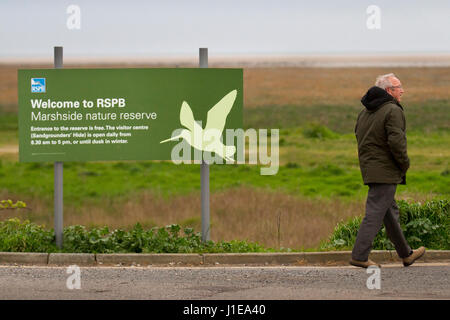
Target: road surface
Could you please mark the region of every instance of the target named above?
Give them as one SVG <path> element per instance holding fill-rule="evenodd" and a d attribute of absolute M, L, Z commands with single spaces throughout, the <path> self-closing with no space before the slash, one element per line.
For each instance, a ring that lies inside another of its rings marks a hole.
<path fill-rule="evenodd" d="M 303 267 L 279 266 L 243 267 L 229 266 L 193 267 L 80 267 L 80 289 L 68 289 L 67 284 L 68 278 L 76 274 L 67 274 L 67 267 L 29 266 L 0 266 L 0 299 L 159 299 L 196 299 L 237 300 L 246 299 L 255 300 L 330 299 L 450 299 L 450 263 L 417 263 L 407 268 L 400 265 L 384 265 L 380 270 L 380 289 L 367 289 L 368 278 L 375 274 L 368 274 L 365 269 L 348 266 L 338 267 Z M 76 286 L 76 281 L 72 277 L 69 286 Z"/>

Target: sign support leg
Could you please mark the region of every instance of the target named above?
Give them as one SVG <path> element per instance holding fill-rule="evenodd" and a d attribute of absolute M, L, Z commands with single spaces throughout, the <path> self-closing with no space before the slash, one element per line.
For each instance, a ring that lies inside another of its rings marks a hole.
<path fill-rule="evenodd" d="M 202 158 L 201 169 L 201 216 L 202 224 L 201 222 L 202 234 L 202 242 L 210 241 L 210 204 L 209 171 L 209 166 Z M 208 68 L 208 48 L 199 48 L 199 68 Z"/>
<path fill-rule="evenodd" d="M 58 248 L 62 248 L 63 244 L 63 162 L 54 162 L 54 226 L 55 238 L 56 244 Z M 58 69 L 63 67 L 63 47 L 54 47 L 54 68 Z"/>

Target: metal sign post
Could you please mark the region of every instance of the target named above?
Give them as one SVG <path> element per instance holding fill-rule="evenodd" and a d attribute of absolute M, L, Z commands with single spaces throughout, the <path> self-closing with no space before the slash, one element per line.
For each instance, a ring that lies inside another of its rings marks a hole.
<path fill-rule="evenodd" d="M 210 241 L 210 204 L 209 197 L 210 193 L 209 182 L 209 166 L 202 158 L 201 169 L 201 218 L 202 238 L 202 242 Z M 208 48 L 199 48 L 199 68 L 208 68 Z"/>
<path fill-rule="evenodd" d="M 56 244 L 58 248 L 62 248 L 63 244 L 63 162 L 54 162 L 54 228 Z M 58 69 L 63 68 L 63 47 L 54 47 L 54 68 Z"/>

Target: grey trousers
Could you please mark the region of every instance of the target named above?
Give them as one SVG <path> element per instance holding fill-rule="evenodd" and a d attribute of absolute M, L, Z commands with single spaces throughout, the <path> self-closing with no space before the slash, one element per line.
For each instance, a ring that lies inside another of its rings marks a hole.
<path fill-rule="evenodd" d="M 352 259 L 360 261 L 367 261 L 371 250 L 373 241 L 379 231 L 384 223 L 387 235 L 390 240 L 394 245 L 397 252 L 400 258 L 404 258 L 410 255 L 411 249 L 404 236 L 399 221 L 399 210 L 394 198 L 397 184 L 369 184 L 369 189 L 366 204 L 366 211 L 358 233 L 352 253 Z"/>

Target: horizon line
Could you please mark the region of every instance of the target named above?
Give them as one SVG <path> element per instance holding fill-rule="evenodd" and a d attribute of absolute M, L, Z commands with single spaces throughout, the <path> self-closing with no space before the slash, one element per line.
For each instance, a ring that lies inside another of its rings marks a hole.
<path fill-rule="evenodd" d="M 370 66 L 379 67 L 409 66 L 450 67 L 450 52 L 422 53 L 397 53 L 387 52 L 383 54 L 377 53 L 323 53 L 297 54 L 293 53 L 287 54 L 276 53 L 266 54 L 253 54 L 249 53 L 245 54 L 209 54 L 209 65 L 243 66 L 258 67 L 341 67 L 349 66 L 362 67 Z M 134 65 L 139 64 L 162 65 L 172 65 L 179 66 L 179 64 L 194 66 L 198 65 L 198 54 L 172 54 L 170 55 L 151 55 L 147 56 L 137 55 L 116 55 L 100 56 L 96 55 L 86 56 L 69 55 L 64 57 L 65 64 L 123 64 Z M 43 56 L 37 57 L 0 57 L 0 64 L 53 64 L 53 54 L 47 57 Z"/>

